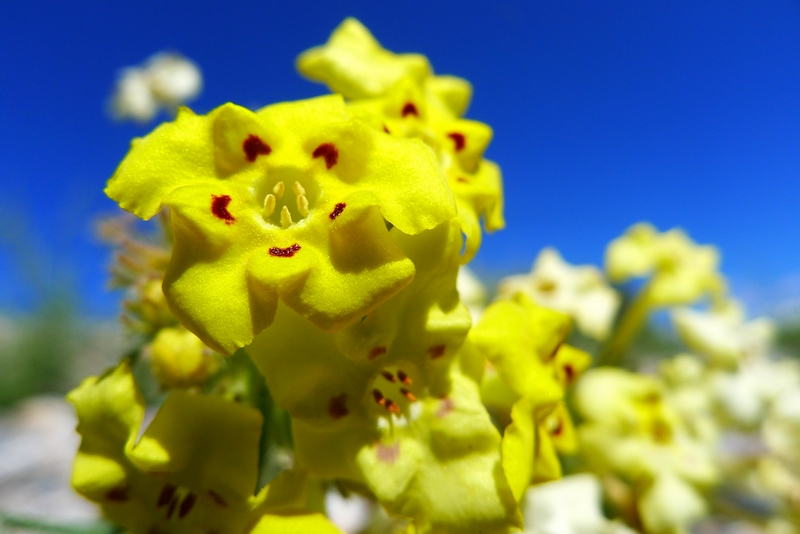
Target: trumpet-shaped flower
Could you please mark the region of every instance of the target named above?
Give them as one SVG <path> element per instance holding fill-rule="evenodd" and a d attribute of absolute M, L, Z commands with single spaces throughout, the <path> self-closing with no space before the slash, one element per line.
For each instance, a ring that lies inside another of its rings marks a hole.
<path fill-rule="evenodd" d="M 578 328 L 586 335 L 599 340 L 606 339 L 621 301 L 619 295 L 607 284 L 599 270 L 592 266 L 573 266 L 564 261 L 558 252 L 552 248 L 545 248 L 540 252 L 529 274 L 511 276 L 501 280 L 497 293 L 508 298 L 521 291 L 538 304 L 566 313 L 574 319 Z"/>
<path fill-rule="evenodd" d="M 378 129 L 399 137 L 420 138 L 435 150 L 441 166 L 455 197 L 462 229 L 468 239 L 464 253 L 464 264 L 473 257 L 480 245 L 482 237 L 480 221 L 482 216 L 487 231 L 504 228 L 501 174 L 498 165 L 483 159 L 483 154 L 492 136 L 492 129 L 484 123 L 459 118 L 466 108 L 471 91 L 467 83 L 459 78 L 434 76 L 425 58 L 417 55 L 396 55 L 383 49 L 366 29 L 356 19 L 347 19 L 333 34 L 328 44 L 305 52 L 297 61 L 300 71 L 311 78 L 324 82 L 333 90 L 353 99 L 348 106 L 351 114 Z"/>
<path fill-rule="evenodd" d="M 267 512 L 300 512 L 304 499 L 305 476 L 300 473 L 288 472 L 257 496 L 253 495 L 257 477 L 261 416 L 255 409 L 219 398 L 176 391 L 172 393 L 142 436 L 137 440 L 144 416 L 144 401 L 136 386 L 129 366 L 125 362 L 101 377 L 88 378 L 68 396 L 78 412 L 78 431 L 83 438 L 74 466 L 72 484 L 78 492 L 101 506 L 106 517 L 132 533 L 173 532 L 247 532 Z M 316 523 L 322 527 L 318 532 L 339 532 L 323 518 L 299 515 L 295 521 L 288 517 L 274 519 L 297 525 Z M 258 526 L 254 532 L 264 532 Z"/>
<path fill-rule="evenodd" d="M 636 491 L 638 511 L 648 532 L 671 533 L 685 532 L 692 521 L 698 519 L 705 508 L 700 491 L 716 482 L 718 476 L 708 445 L 691 435 L 678 412 L 665 401 L 662 385 L 653 378 L 613 368 L 600 368 L 588 372 L 577 385 L 575 399 L 577 408 L 586 421 L 578 430 L 582 447 L 591 466 L 600 473 L 612 473 L 630 483 Z"/>
<path fill-rule="evenodd" d="M 313 474 L 323 478 L 339 478 L 365 485 L 391 513 L 413 518 L 418 529 L 425 532 L 503 532 L 520 521 L 518 508 L 501 468 L 500 437 L 481 402 L 477 383 L 483 362 L 463 343 L 472 321 L 465 306 L 459 302 L 455 284 L 460 262 L 461 236 L 458 222 L 454 219 L 430 231 L 412 237 L 393 229 L 390 233 L 417 270 L 413 283 L 357 322 L 336 333 L 323 332 L 286 307 L 279 306 L 274 325 L 257 336 L 247 350 L 264 376 L 276 402 L 292 414 L 296 460 Z"/>
<path fill-rule="evenodd" d="M 634 534 L 632 530 L 617 521 L 610 521 L 603 516 L 601 509 L 601 490 L 599 481 L 594 475 L 587 473 L 565 477 L 561 480 L 549 482 L 531 487 L 526 491 L 524 510 L 525 534 Z"/>
<path fill-rule="evenodd" d="M 535 305 L 525 294 L 517 294 L 513 300 L 496 302 L 487 308 L 480 321 L 470 334 L 470 338 L 480 350 L 491 366 L 484 376 L 481 395 L 486 404 L 505 413 L 510 422 L 504 434 L 504 464 L 517 498 L 521 499 L 525 489 L 533 481 L 553 480 L 560 477 L 561 469 L 556 452 L 572 453 L 576 449 L 569 414 L 560 401 L 566 388 L 589 366 L 590 358 L 588 354 L 563 343 L 569 329 L 569 316 Z"/>
<path fill-rule="evenodd" d="M 673 229 L 661 234 L 653 227 L 646 223 L 640 223 L 629 228 L 623 236 L 612 241 L 606 251 L 606 270 L 611 281 L 617 283 L 633 277 L 651 276 L 648 286 L 648 299 L 650 304 L 656 306 L 666 306 L 688 304 L 694 302 L 706 294 L 718 295 L 724 290 L 725 282 L 717 270 L 720 255 L 713 246 L 699 246 L 693 243 L 685 233 L 678 229 Z"/>
<path fill-rule="evenodd" d="M 741 361 L 765 356 L 769 350 L 776 329 L 770 320 L 762 318 L 745 322 L 743 310 L 737 302 L 729 301 L 706 312 L 685 308 L 674 310 L 671 315 L 673 324 L 681 339 L 689 348 L 708 359 L 712 365 L 724 367 L 734 367 Z"/>
<path fill-rule="evenodd" d="M 124 208 L 145 219 L 154 215 L 165 205 L 171 210 L 175 246 L 163 287 L 171 308 L 183 324 L 214 349 L 227 354 L 250 342 L 253 336 L 272 322 L 278 299 L 322 329 L 337 330 L 367 313 L 411 281 L 415 269 L 389 236 L 384 219 L 404 233 L 415 234 L 434 227 L 455 215 L 453 199 L 430 150 L 418 141 L 394 138 L 348 117 L 340 95 L 270 106 L 255 113 L 229 103 L 201 117 L 183 108 L 175 122 L 163 125 L 135 143 L 109 183 L 106 192 Z"/>

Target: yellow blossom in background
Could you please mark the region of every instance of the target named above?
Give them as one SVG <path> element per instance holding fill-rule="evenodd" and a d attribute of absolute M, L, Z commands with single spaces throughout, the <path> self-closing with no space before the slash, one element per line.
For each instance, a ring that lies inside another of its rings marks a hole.
<path fill-rule="evenodd" d="M 510 297 L 519 292 L 524 293 L 535 302 L 543 306 L 567 313 L 573 318 L 579 330 L 587 336 L 600 340 L 605 339 L 608 335 L 620 303 L 620 297 L 608 284 L 599 270 L 592 266 L 574 266 L 564 261 L 556 249 L 546 247 L 539 254 L 533 265 L 531 272 L 526 275 L 516 275 L 505 278 L 499 283 L 498 294 L 502 297 Z"/>
<path fill-rule="evenodd" d="M 652 306 L 667 306 L 693 303 L 706 294 L 718 295 L 725 290 L 725 281 L 718 272 L 719 255 L 715 247 L 697 245 L 679 228 L 660 233 L 648 223 L 639 223 L 629 228 L 623 236 L 611 241 L 606 250 L 605 267 L 611 282 L 618 283 L 636 277 L 650 277 L 647 292 L 648 300 Z"/>
<path fill-rule="evenodd" d="M 469 309 L 474 324 L 479 320 L 488 301 L 488 293 L 486 287 L 469 267 L 465 266 L 461 266 L 459 270 L 457 281 L 457 288 L 460 299 Z"/>
<path fill-rule="evenodd" d="M 182 328 L 166 328 L 159 331 L 149 346 L 149 355 L 151 359 L 153 371 L 158 380 L 167 388 L 178 388 L 198 385 L 202 385 L 207 379 L 211 375 L 219 369 L 220 360 L 202 341 L 189 331 Z"/>

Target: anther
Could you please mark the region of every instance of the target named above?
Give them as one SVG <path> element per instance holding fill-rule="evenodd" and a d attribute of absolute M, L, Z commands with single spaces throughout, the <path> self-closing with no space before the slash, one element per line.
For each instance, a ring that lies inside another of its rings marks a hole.
<path fill-rule="evenodd" d="M 309 212 L 309 202 L 306 196 L 300 193 L 297 197 L 297 205 L 300 215 L 304 217 L 308 216 Z M 296 185 L 300 185 L 297 182 Z"/>
<path fill-rule="evenodd" d="M 387 410 L 396 415 L 400 415 L 401 411 L 400 407 L 390 399 L 386 399 L 385 402 L 385 406 Z"/>
<path fill-rule="evenodd" d="M 406 385 L 409 386 L 413 383 L 411 379 L 406 373 L 401 370 L 398 370 L 398 376 L 401 382 Z"/>
<path fill-rule="evenodd" d="M 306 191 L 301 184 L 297 181 L 294 182 L 293 188 L 294 194 L 297 196 L 306 194 Z"/>
<path fill-rule="evenodd" d="M 157 502 L 157 507 L 165 506 L 170 502 L 174 495 L 177 489 L 177 487 L 171 484 L 166 484 L 163 488 L 160 494 L 159 498 Z"/>
<path fill-rule="evenodd" d="M 275 209 L 277 200 L 274 194 L 268 194 L 265 198 L 264 204 L 262 212 L 262 216 L 266 218 L 272 215 Z"/>
<path fill-rule="evenodd" d="M 185 516 L 190 512 L 194 505 L 198 497 L 193 493 L 188 493 L 181 503 L 179 510 L 179 518 L 183 518 Z"/>
<path fill-rule="evenodd" d="M 277 199 L 281 199 L 283 195 L 285 190 L 285 186 L 283 181 L 277 182 L 273 189 L 273 192 L 277 198 Z"/>
<path fill-rule="evenodd" d="M 381 371 L 382 376 L 387 380 L 393 383 L 396 382 L 396 378 L 391 372 L 384 370 L 385 371 Z"/>
<path fill-rule="evenodd" d="M 374 398 L 376 402 L 377 403 L 382 406 L 385 406 L 386 402 L 386 401 L 382 393 L 377 389 L 373 389 L 372 393 Z"/>
<path fill-rule="evenodd" d="M 281 213 L 281 224 L 285 229 L 292 225 L 293 221 L 289 210 L 287 206 L 283 206 Z"/>
<path fill-rule="evenodd" d="M 413 393 L 408 390 L 404 388 L 400 388 L 401 393 L 411 402 L 415 402 L 418 400 L 417 399 Z"/>

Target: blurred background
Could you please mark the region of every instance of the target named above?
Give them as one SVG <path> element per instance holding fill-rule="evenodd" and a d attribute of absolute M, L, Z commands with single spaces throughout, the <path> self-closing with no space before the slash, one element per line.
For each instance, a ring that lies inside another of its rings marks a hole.
<path fill-rule="evenodd" d="M 504 171 L 507 229 L 487 238 L 471 267 L 490 284 L 504 275 L 526 271 L 542 246 L 556 246 L 568 262 L 602 265 L 605 245 L 633 223 L 646 219 L 662 230 L 681 225 L 698 243 L 714 243 L 723 253 L 722 269 L 752 315 L 769 314 L 780 322 L 780 343 L 800 345 L 800 6 L 797 0 L 559 0 L 471 2 L 172 2 L 139 0 L 135 2 L 5 2 L 0 5 L 0 329 L 0 453 L 0 511 L 47 512 L 63 508 L 67 517 L 88 513 L 54 482 L 52 504 L 27 506 L 21 487 L 41 487 L 69 474 L 54 459 L 59 452 L 40 447 L 41 456 L 53 460 L 34 475 L 16 467 L 30 458 L 43 432 L 57 427 L 46 418 L 59 409 L 20 401 L 38 394 L 60 395 L 124 354 L 126 341 L 117 323 L 121 294 L 107 290 L 110 251 L 94 234 L 96 220 L 118 212 L 101 191 L 133 139 L 171 117 L 166 111 L 147 124 L 114 121 L 108 109 L 119 71 L 161 51 L 177 51 L 194 61 L 203 73 L 203 91 L 190 105 L 201 114 L 229 101 L 252 108 L 327 93 L 325 88 L 299 77 L 293 66 L 298 52 L 323 43 L 345 16 L 357 16 L 390 51 L 426 53 L 438 73 L 461 76 L 473 82 L 474 96 L 467 117 L 491 124 L 496 134 L 486 156 L 500 163 Z"/>

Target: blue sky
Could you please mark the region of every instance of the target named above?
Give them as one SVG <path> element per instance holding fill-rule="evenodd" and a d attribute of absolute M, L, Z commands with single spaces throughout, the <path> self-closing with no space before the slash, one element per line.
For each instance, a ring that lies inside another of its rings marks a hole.
<path fill-rule="evenodd" d="M 474 83 L 475 95 L 467 116 L 492 124 L 496 136 L 486 156 L 500 163 L 505 175 L 507 229 L 487 238 L 474 264 L 482 272 L 525 271 L 541 246 L 555 245 L 570 262 L 601 263 L 605 244 L 634 222 L 647 219 L 663 229 L 679 224 L 700 242 L 716 243 L 723 251 L 723 269 L 741 288 L 775 287 L 800 274 L 800 8 L 797 0 L 558 0 L 470 2 L 256 2 L 6 2 L 0 5 L 0 199 L 0 310 L 32 305 L 35 286 L 43 279 L 67 285 L 79 294 L 83 313 L 106 316 L 116 311 L 116 298 L 103 290 L 108 253 L 92 239 L 91 222 L 100 214 L 114 213 L 115 205 L 103 197 L 102 187 L 126 152 L 129 140 L 153 128 L 111 122 L 104 111 L 117 71 L 163 49 L 176 49 L 196 61 L 204 71 L 205 91 L 191 106 L 201 113 L 228 101 L 252 107 L 325 93 L 325 89 L 296 75 L 293 65 L 297 53 L 325 41 L 333 28 L 348 14 L 360 18 L 389 50 L 426 53 L 438 72 L 462 76 Z"/>

